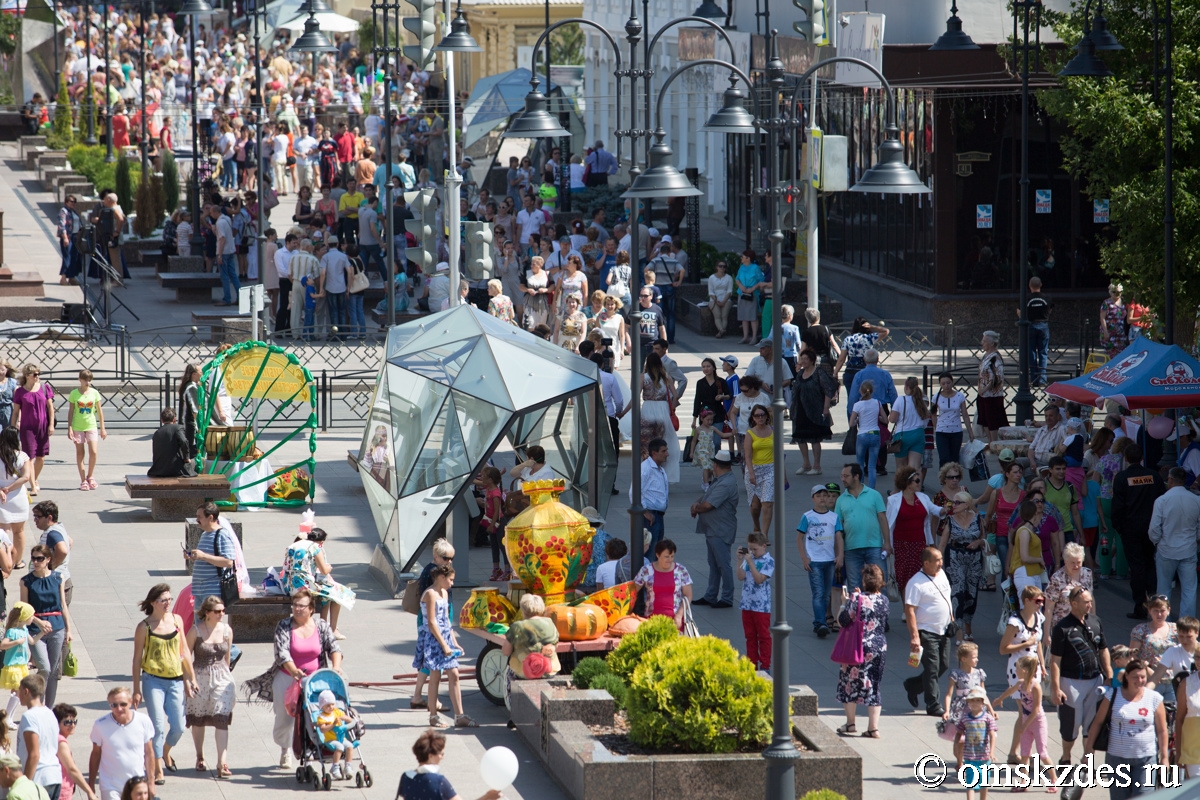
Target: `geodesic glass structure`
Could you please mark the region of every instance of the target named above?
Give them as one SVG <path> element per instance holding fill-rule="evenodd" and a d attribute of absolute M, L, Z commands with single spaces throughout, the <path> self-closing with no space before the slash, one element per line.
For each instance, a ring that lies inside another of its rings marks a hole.
<path fill-rule="evenodd" d="M 598 367 L 591 362 L 466 304 L 390 329 L 370 414 L 358 456 L 359 470 L 383 547 L 399 572 L 408 570 L 430 536 L 439 531 L 454 503 L 469 490 L 474 475 L 506 437 L 518 452 L 535 443 L 545 448 L 548 466 L 569 485 L 561 500 L 577 508 L 590 504 L 605 512 L 615 480 L 616 456 L 600 392 Z"/>

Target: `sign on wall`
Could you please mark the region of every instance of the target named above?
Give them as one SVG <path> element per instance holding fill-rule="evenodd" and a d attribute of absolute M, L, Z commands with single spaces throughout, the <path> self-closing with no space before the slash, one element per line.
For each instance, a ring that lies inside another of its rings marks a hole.
<path fill-rule="evenodd" d="M 1051 190 L 1047 189 L 1035 190 L 1035 213 L 1040 214 L 1051 214 Z"/>
<path fill-rule="evenodd" d="M 842 28 L 838 33 L 837 55 L 855 58 L 873 64 L 881 73 L 884 38 L 885 15 L 877 13 L 851 12 L 836 15 Z M 876 88 L 881 85 L 877 77 L 867 69 L 854 64 L 839 62 L 836 66 L 836 82 L 843 85 L 871 87 Z"/>
<path fill-rule="evenodd" d="M 976 225 L 978 229 L 989 229 L 993 228 L 993 206 L 990 204 L 978 204 L 976 207 Z"/>
<path fill-rule="evenodd" d="M 1109 199 L 1093 200 L 1093 222 L 1096 224 L 1109 224 Z"/>

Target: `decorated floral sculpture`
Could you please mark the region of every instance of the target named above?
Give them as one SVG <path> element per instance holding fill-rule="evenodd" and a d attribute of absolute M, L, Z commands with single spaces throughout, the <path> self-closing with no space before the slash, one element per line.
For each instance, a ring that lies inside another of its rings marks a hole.
<path fill-rule="evenodd" d="M 506 527 L 505 544 L 508 557 L 514 572 L 528 590 L 544 598 L 548 606 L 564 602 L 584 576 L 592 555 L 592 539 L 596 531 L 581 514 L 558 500 L 565 487 L 563 480 L 541 480 L 522 483 L 522 489 L 530 499 L 531 505 L 515 517 Z"/>

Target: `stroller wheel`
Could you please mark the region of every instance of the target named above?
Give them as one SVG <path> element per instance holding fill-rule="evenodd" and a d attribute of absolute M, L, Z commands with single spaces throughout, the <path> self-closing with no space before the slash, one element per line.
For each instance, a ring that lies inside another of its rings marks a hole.
<path fill-rule="evenodd" d="M 327 791 L 331 789 L 332 781 L 331 774 L 327 773 L 322 777 L 322 782 L 323 788 Z"/>
<path fill-rule="evenodd" d="M 306 772 L 304 767 L 297 767 L 296 772 L 296 779 L 298 783 L 304 783 L 306 776 Z"/>
<path fill-rule="evenodd" d="M 365 786 L 369 788 L 372 786 L 373 782 L 372 776 L 365 767 L 362 771 L 362 775 Z"/>
<path fill-rule="evenodd" d="M 355 777 L 356 787 L 358 788 L 362 788 L 364 783 L 363 772 L 358 772 Z"/>
<path fill-rule="evenodd" d="M 310 782 L 313 790 L 319 790 L 321 785 L 320 777 L 309 767 L 310 777 Z"/>

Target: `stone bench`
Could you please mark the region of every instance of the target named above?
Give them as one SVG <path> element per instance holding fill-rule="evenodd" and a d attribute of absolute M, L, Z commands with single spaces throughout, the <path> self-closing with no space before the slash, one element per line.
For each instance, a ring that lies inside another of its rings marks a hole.
<path fill-rule="evenodd" d="M 18 142 L 18 157 L 23 160 L 26 156 L 26 151 L 46 147 L 47 137 L 42 135 L 28 136 L 19 137 Z"/>
<path fill-rule="evenodd" d="M 77 173 L 69 166 L 63 166 L 61 167 L 49 167 L 42 171 L 42 175 L 40 182 L 43 190 L 57 194 L 58 186 L 60 182 L 69 180 L 75 182 L 87 179 L 82 175 Z"/>
<path fill-rule="evenodd" d="M 223 475 L 206 474 L 191 478 L 185 477 L 159 478 L 142 475 L 126 475 L 125 487 L 128 495 L 134 499 L 152 499 L 151 510 L 153 519 L 157 521 L 179 521 L 194 516 L 196 509 L 208 500 L 225 500 L 231 495 L 230 481 Z"/>
<path fill-rule="evenodd" d="M 225 606 L 229 624 L 234 631 L 238 643 L 273 643 L 275 630 L 280 620 L 291 615 L 291 597 L 284 595 L 263 595 L 244 598 L 231 605 Z"/>
<path fill-rule="evenodd" d="M 167 257 L 167 263 L 164 271 L 168 273 L 202 273 L 205 265 L 203 256 L 179 255 L 171 255 Z"/>
<path fill-rule="evenodd" d="M 40 154 L 37 160 L 37 171 L 39 180 L 44 179 L 46 172 L 51 169 L 67 167 L 71 167 L 65 154 L 54 152 Z"/>
<path fill-rule="evenodd" d="M 170 273 L 158 274 L 159 284 L 164 288 L 176 290 L 176 300 L 180 303 L 209 303 L 212 299 L 212 290 L 222 285 L 220 276 L 214 273 Z"/>
<path fill-rule="evenodd" d="M 77 199 L 81 197 L 88 197 L 95 194 L 95 188 L 92 183 L 81 177 L 78 182 L 74 182 L 67 180 L 61 181 L 58 186 L 58 197 L 60 203 L 65 203 L 67 195 L 74 195 Z"/>
<path fill-rule="evenodd" d="M 65 158 L 66 154 L 66 150 L 54 150 L 41 146 L 29 148 L 24 151 L 24 159 L 27 171 L 37 171 L 38 159 L 44 155 L 60 155 Z"/>

